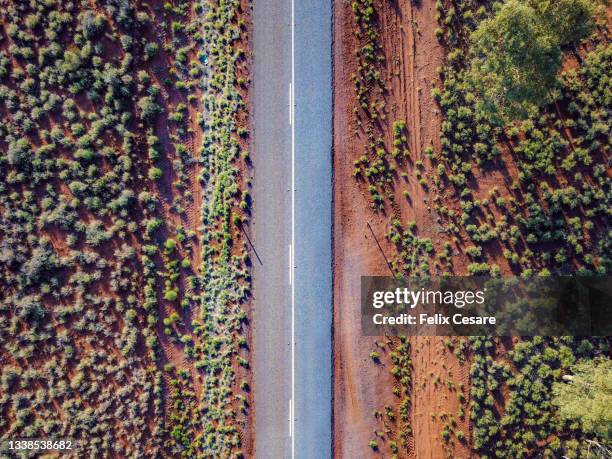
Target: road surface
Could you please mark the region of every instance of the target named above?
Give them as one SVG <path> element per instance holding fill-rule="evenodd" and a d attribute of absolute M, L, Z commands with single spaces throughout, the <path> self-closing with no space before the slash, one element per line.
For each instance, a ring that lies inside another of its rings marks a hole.
<path fill-rule="evenodd" d="M 331 238 L 332 163 L 331 150 L 332 141 L 331 46 L 331 0 L 254 0 L 253 149 L 254 177 L 253 183 L 254 213 L 252 225 L 253 242 L 261 263 L 254 256 L 254 352 L 255 442 L 256 456 L 262 458 L 331 458 L 332 421 L 331 417 L 332 371 L 331 340 L 332 307 Z"/>

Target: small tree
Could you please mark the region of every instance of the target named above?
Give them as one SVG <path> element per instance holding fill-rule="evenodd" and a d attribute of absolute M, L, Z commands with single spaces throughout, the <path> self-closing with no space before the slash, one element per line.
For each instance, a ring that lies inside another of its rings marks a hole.
<path fill-rule="evenodd" d="M 162 176 L 162 170 L 156 167 L 152 167 L 149 169 L 148 176 L 150 180 L 157 180 L 161 178 Z"/>
<path fill-rule="evenodd" d="M 609 441 L 612 440 L 612 361 L 608 358 L 600 358 L 576 364 L 572 369 L 573 375 L 569 382 L 558 382 L 553 384 L 553 403 L 558 406 L 558 412 L 562 418 L 579 422 L 583 429 Z"/>
<path fill-rule="evenodd" d="M 469 74 L 480 99 L 480 106 L 490 114 L 513 119 L 526 116 L 530 108 L 541 106 L 550 101 L 550 94 L 557 81 L 557 75 L 562 63 L 562 47 L 576 44 L 592 32 L 594 25 L 592 4 L 587 0 L 558 0 L 554 1 L 538 0 L 527 2 L 520 0 L 508 0 L 499 8 L 494 16 L 481 22 L 471 37 L 474 52 L 471 61 Z"/>
<path fill-rule="evenodd" d="M 148 123 L 153 123 L 158 115 L 163 109 L 155 102 L 154 96 L 145 96 L 140 98 L 137 105 L 139 110 L 140 115 L 143 120 Z"/>

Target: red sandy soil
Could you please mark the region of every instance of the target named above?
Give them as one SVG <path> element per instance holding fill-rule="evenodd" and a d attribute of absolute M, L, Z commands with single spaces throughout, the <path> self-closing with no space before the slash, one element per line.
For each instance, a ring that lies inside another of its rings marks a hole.
<path fill-rule="evenodd" d="M 194 102 L 188 102 L 186 97 L 177 90 L 163 85 L 163 79 L 169 76 L 166 69 L 171 63 L 171 58 L 164 50 L 163 44 L 171 41 L 164 27 L 146 30 L 147 39 L 160 43 L 160 52 L 153 62 L 142 66 L 162 90 L 162 103 L 165 109 L 156 126 L 155 133 L 159 136 L 164 154 L 161 163 L 164 173 L 159 185 L 150 191 L 159 193 L 161 208 L 158 216 L 163 218 L 168 228 L 184 227 L 187 231 L 192 230 L 201 234 L 201 219 L 202 191 L 198 178 L 201 168 L 197 163 L 188 168 L 189 179 L 184 190 L 178 190 L 172 184 L 177 178 L 170 162 L 177 157 L 169 137 L 172 130 L 167 120 L 168 111 L 182 101 L 188 105 L 188 123 L 193 132 L 186 144 L 195 157 L 199 156 L 203 136 L 196 119 L 198 113 L 203 111 L 200 101 L 202 96 L 200 88 L 193 91 L 196 98 Z M 165 336 L 160 319 L 157 330 L 162 353 L 162 364 L 170 363 L 176 367 L 189 370 L 192 376 L 194 393 L 201 394 L 203 381 L 201 375 L 184 353 L 184 345 Z M 201 248 L 197 237 L 176 249 L 181 258 L 188 257 L 192 262 L 191 270 L 197 274 L 201 260 Z M 56 252 L 65 257 L 71 250 L 65 239 L 66 233 L 52 226 L 47 230 L 41 231 L 41 235 L 49 238 Z M 243 439 L 243 452 L 250 458 L 254 449 L 250 426 L 254 424 L 254 411 L 250 409 L 241 427 Z M 113 266 L 112 252 L 122 245 L 115 239 L 102 244 L 99 254 Z M 136 139 L 135 146 L 142 171 L 146 171 L 146 140 L 142 134 Z M 88 113 L 96 110 L 95 105 L 83 96 L 75 97 L 79 113 Z M 154 23 L 163 24 L 161 14 L 163 2 L 153 1 L 147 12 L 155 19 Z M 104 38 L 105 57 L 111 60 L 120 56 L 120 48 Z M 176 304 L 164 301 L 160 307 L 161 319 L 175 311 L 183 315 Z M 251 385 L 251 372 L 236 364 L 236 381 L 246 380 Z M 108 295 L 110 290 L 108 279 L 104 278 L 90 286 L 90 294 L 95 289 L 103 291 Z M 241 0 L 241 16 L 250 27 L 250 0 Z M 102 345 L 108 352 L 116 355 L 119 362 L 122 356 L 110 340 Z M 172 209 L 173 201 L 177 198 L 186 211 L 182 216 Z M 93 219 L 92 215 L 80 208 L 79 213 L 80 220 L 87 223 Z M 248 82 L 249 64 L 249 60 L 239 69 L 242 77 Z M 237 121 L 238 126 L 249 128 L 248 112 Z M 58 181 L 55 186 L 65 195 L 71 196 L 71 192 Z M 241 162 L 240 166 L 242 178 L 249 176 L 248 166 Z M 77 342 L 82 349 L 91 351 L 92 345 L 85 340 Z M 188 325 L 197 311 L 189 311 L 183 321 Z M 151 414 L 148 420 L 152 431 L 159 421 Z M 138 248 L 140 241 L 133 236 L 128 243 L 131 247 Z M 117 140 L 107 135 L 104 139 L 106 145 L 115 145 Z M 248 105 L 248 91 L 246 86 L 240 89 Z M 243 235 L 237 230 L 233 236 L 237 242 L 242 240 Z M 185 289 L 183 273 L 178 281 L 183 293 Z M 116 315 L 116 328 L 120 328 L 124 319 Z M 240 145 L 247 151 L 248 139 L 240 139 Z M 138 185 L 133 188 L 136 194 L 144 190 L 146 186 Z M 139 342 L 139 357 L 147 352 Z M 6 47 L 7 39 L 1 29 L 3 40 L 2 48 Z M 251 49 L 247 39 L 240 46 Z M 252 394 L 248 393 L 248 405 L 252 406 Z M 247 315 L 251 318 L 250 305 L 246 305 Z M 104 218 L 98 218 L 108 227 L 110 223 Z M 244 332 L 251 343 L 250 329 Z M 75 248 L 85 250 L 84 244 L 80 243 Z M 105 10 L 94 8 L 98 13 L 105 14 Z M 162 297 L 161 285 L 157 296 Z M 239 409 L 237 402 L 233 408 Z M 242 246 L 236 242 L 235 247 Z M 170 412 L 166 405 L 166 413 Z M 197 14 L 192 10 L 191 15 Z M 164 372 L 166 380 L 168 375 Z"/>
<path fill-rule="evenodd" d="M 368 354 L 375 345 L 376 338 L 362 337 L 360 327 L 360 275 L 385 275 L 389 273 L 386 263 L 366 225 L 369 220 L 379 240 L 387 250 L 391 249 L 383 238 L 385 219 L 370 212 L 367 196 L 352 175 L 352 160 L 361 154 L 363 140 L 353 137 L 353 118 L 352 109 L 355 104 L 355 96 L 350 78 L 354 65 L 352 58 L 352 14 L 348 3 L 338 0 L 335 4 L 334 59 L 334 272 L 334 448 L 334 457 L 351 458 L 362 457 L 374 427 L 375 418 L 373 412 L 385 403 L 394 404 L 396 400 L 390 390 L 394 380 L 389 371 L 372 364 Z"/>
<path fill-rule="evenodd" d="M 387 258 L 395 258 L 395 249 L 384 237 L 388 230 L 390 217 L 372 211 L 366 186 L 352 177 L 353 161 L 363 154 L 367 140 L 363 132 L 355 133 L 356 116 L 352 110 L 358 105 L 350 75 L 356 71 L 355 50 L 359 44 L 352 32 L 355 25 L 349 1 L 337 0 L 335 4 L 334 35 L 334 196 L 335 202 L 334 239 L 334 457 L 391 457 L 385 440 L 378 439 L 379 451 L 370 450 L 368 443 L 382 427 L 372 413 L 388 405 L 396 407 L 399 399 L 391 393 L 395 380 L 389 372 L 390 363 L 383 353 L 380 365 L 374 364 L 368 354 L 373 350 L 382 351 L 374 344 L 377 339 L 362 336 L 360 324 L 360 275 L 389 275 L 389 269 L 365 222 L 369 222 Z M 440 114 L 430 94 L 432 84 L 438 82 L 437 67 L 443 65 L 444 53 L 434 34 L 436 25 L 434 0 L 424 0 L 417 7 L 408 2 L 375 2 L 382 47 L 386 58 L 386 68 L 381 71 L 390 91 L 384 96 L 386 120 L 380 131 L 387 147 L 392 144 L 392 125 L 394 120 L 406 120 L 412 161 L 407 168 L 410 180 L 395 183 L 396 207 L 391 210 L 403 222 L 416 220 L 418 236 L 431 238 L 437 250 L 446 241 L 432 205 L 433 197 L 414 178 L 414 161 L 423 160 L 426 178 L 434 170 L 422 151 L 430 145 L 439 150 Z M 438 458 L 445 457 L 469 457 L 469 449 L 452 436 L 449 445 L 444 444 L 441 434 L 451 415 L 458 422 L 454 430 L 462 430 L 469 439 L 468 423 L 459 419 L 459 401 L 456 393 L 463 382 L 464 396 L 468 396 L 468 363 L 460 365 L 453 353 L 445 349 L 444 338 L 412 338 L 413 381 L 411 417 L 413 433 L 408 450 L 400 450 L 398 457 Z M 407 189 L 412 199 L 403 199 L 401 192 Z"/>
<path fill-rule="evenodd" d="M 244 49 L 246 58 L 244 63 L 238 70 L 238 77 L 244 79 L 245 84 L 238 89 L 244 99 L 247 109 L 239 114 L 236 124 L 238 128 L 242 127 L 246 128 L 248 133 L 253 133 L 252 120 L 252 105 L 249 91 L 252 72 L 252 51 L 253 47 L 252 0 L 241 0 L 239 19 L 244 19 L 246 30 L 242 40 L 236 46 Z M 248 406 L 248 410 L 240 426 L 242 446 L 242 450 L 246 458 L 255 457 L 255 420 L 256 416 L 253 391 L 249 390 L 246 394 Z M 248 343 L 249 349 L 241 351 L 241 356 L 251 363 L 253 336 L 252 329 L 249 325 L 253 323 L 253 303 L 250 299 L 243 307 L 246 311 L 248 323 L 244 326 L 243 331 Z M 240 170 L 240 178 L 242 182 L 242 189 L 251 192 L 252 170 L 248 161 L 241 160 L 237 166 Z M 250 388 L 254 387 L 252 370 L 235 364 L 236 381 L 246 380 Z M 245 240 L 245 234 L 236 228 L 233 235 L 233 240 L 241 243 L 235 244 L 234 249 L 241 248 Z M 238 141 L 242 151 L 250 151 L 251 137 L 247 135 L 245 138 L 240 138 Z M 250 220 L 244 229 L 250 235 Z M 243 212 L 236 208 L 235 212 Z"/>
<path fill-rule="evenodd" d="M 462 393 L 466 400 L 469 400 L 469 363 L 461 364 L 452 352 L 446 348 L 444 342 L 446 338 L 438 337 L 420 337 L 412 339 L 413 381 L 412 399 L 413 403 L 412 421 L 414 432 L 414 442 L 410 456 L 420 458 L 463 458 L 470 457 L 469 449 L 453 435 L 447 443 L 442 440 L 441 431 L 454 420 L 457 425 L 450 430 L 462 430 L 466 439 L 470 439 L 469 411 L 467 403 L 463 404 L 465 416 L 462 420 L 459 414 L 461 405 L 457 394 Z M 456 345 L 460 339 L 454 338 L 453 341 Z"/>

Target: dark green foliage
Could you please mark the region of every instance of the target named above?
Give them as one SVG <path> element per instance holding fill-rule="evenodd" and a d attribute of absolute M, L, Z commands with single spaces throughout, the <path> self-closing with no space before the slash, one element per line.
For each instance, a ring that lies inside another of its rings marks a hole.
<path fill-rule="evenodd" d="M 593 3 L 587 0 L 562 0 L 551 2 L 544 0 L 525 2 L 518 0 L 506 0 L 495 12 L 493 16 L 482 21 L 471 35 L 472 44 L 471 51 L 470 76 L 482 103 L 482 107 L 487 113 L 512 117 L 525 117 L 531 107 L 540 107 L 551 101 L 550 93 L 556 85 L 558 72 L 562 63 L 562 46 L 577 44 L 594 30 Z"/>
<path fill-rule="evenodd" d="M 505 458 L 525 456 L 537 444 L 539 449 L 546 448 L 554 455 L 572 455 L 577 448 L 584 454 L 588 445 L 583 440 L 576 449 L 576 439 L 585 438 L 578 425 L 562 421 L 556 413 L 552 398 L 552 386 L 561 383 L 561 376 L 568 372 L 576 359 L 584 358 L 591 359 L 595 355 L 605 354 L 609 349 L 608 339 L 549 338 L 535 337 L 526 341 L 519 342 L 509 354 L 510 361 L 496 361 L 495 346 L 491 339 L 473 336 L 470 340 L 470 351 L 473 361 L 470 373 L 472 402 L 470 415 L 474 425 L 474 449 L 482 454 Z M 505 387 L 510 390 L 500 411 L 494 402 Z"/>
<path fill-rule="evenodd" d="M 443 86 L 436 96 L 446 118 L 442 125 L 440 158 L 448 175 L 448 182 L 460 197 L 462 214 L 457 219 L 445 207 L 439 206 L 440 213 L 459 232 L 462 228 L 469 238 L 481 248 L 483 259 L 471 266 L 471 272 L 484 272 L 484 263 L 488 258 L 488 243 L 496 241 L 504 245 L 504 255 L 515 273 L 528 277 L 541 272 L 545 274 L 568 270 L 570 258 L 580 272 L 605 273 L 610 269 L 609 255 L 600 249 L 609 245 L 609 235 L 606 230 L 607 210 L 610 206 L 609 179 L 602 174 L 601 161 L 609 146 L 610 113 L 607 108 L 610 92 L 607 75 L 612 67 L 609 45 L 596 42 L 577 70 L 559 73 L 553 71 L 555 101 L 533 112 L 524 121 L 506 126 L 493 120 L 478 101 L 478 88 L 490 87 L 482 82 L 475 86 L 469 75 L 469 52 L 472 42 L 459 40 L 477 30 L 475 34 L 495 48 L 494 40 L 502 39 L 502 26 L 493 31 L 497 20 L 517 21 L 524 20 L 539 34 L 544 27 L 540 8 L 576 8 L 573 14 L 582 17 L 581 9 L 591 9 L 577 1 L 573 7 L 557 1 L 554 5 L 541 2 L 527 3 L 508 2 L 494 11 L 467 2 L 456 10 L 439 3 L 440 19 L 445 29 L 445 39 L 454 44 L 444 74 Z M 509 151 L 518 169 L 517 179 L 502 192 L 496 188 L 486 201 L 475 199 L 470 189 L 476 180 L 494 170 L 505 170 L 509 159 L 499 157 L 503 150 Z M 559 35 L 550 39 L 559 46 L 580 38 L 593 27 L 590 23 L 574 37 L 561 37 L 557 31 L 546 32 Z M 519 13 L 511 14 L 513 8 L 519 10 L 527 9 L 531 18 L 519 18 Z M 526 58 L 519 43 L 514 43 L 517 59 Z M 519 35 L 509 33 L 507 38 L 514 41 Z M 533 63 L 537 71 L 541 71 L 543 66 Z"/>
<path fill-rule="evenodd" d="M 230 230 L 234 213 L 246 224 L 248 218 L 239 211 L 243 184 L 237 163 L 249 137 L 239 122 L 247 117 L 243 91 L 238 90 L 238 75 L 244 78 L 247 54 L 232 50 L 242 45 L 246 29 L 237 0 L 173 2 L 168 11 L 154 4 L 109 0 L 94 3 L 37 0 L 4 4 L 1 10 L 0 60 L 0 358 L 1 364 L 0 438 L 70 436 L 79 439 L 79 457 L 240 457 L 241 428 L 248 405 L 233 371 L 240 365 L 248 367 L 242 327 L 246 316 L 242 307 L 250 291 L 246 249 Z M 192 116 L 204 114 L 214 128 L 198 143 Z M 162 371 L 168 359 L 186 363 L 171 366 L 172 374 Z M 190 191 L 197 186 L 203 190 L 197 204 Z M 203 228 L 201 240 L 196 237 L 195 229 Z M 209 56 L 207 68 L 199 54 Z"/>

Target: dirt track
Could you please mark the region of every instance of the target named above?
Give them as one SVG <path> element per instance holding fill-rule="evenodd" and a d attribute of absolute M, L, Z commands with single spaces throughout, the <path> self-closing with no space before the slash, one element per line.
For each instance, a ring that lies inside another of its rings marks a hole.
<path fill-rule="evenodd" d="M 391 393 L 395 380 L 389 372 L 390 363 L 374 338 L 362 337 L 359 314 L 360 275 L 389 275 L 389 269 L 366 224 L 370 224 L 387 257 L 395 257 L 395 248 L 384 239 L 390 218 L 371 209 L 366 185 L 353 177 L 353 161 L 364 153 L 367 138 L 356 126 L 356 116 L 353 111 L 357 103 L 351 76 L 357 65 L 354 52 L 359 43 L 352 32 L 355 24 L 349 2 L 337 0 L 335 4 L 334 59 L 334 151 L 334 197 L 335 201 L 334 240 L 334 303 L 335 307 L 334 378 L 334 440 L 336 457 L 390 456 L 388 443 L 395 433 L 380 438 L 374 434 L 384 428 L 373 413 L 386 405 L 397 406 L 398 398 Z M 385 63 L 381 71 L 389 90 L 384 96 L 386 121 L 379 127 L 387 148 L 392 144 L 392 125 L 394 120 L 406 120 L 411 159 L 406 168 L 409 180 L 395 179 L 394 191 L 398 205 L 392 212 L 404 222 L 415 220 L 419 236 L 431 238 L 437 248 L 445 241 L 431 204 L 433 196 L 413 178 L 416 161 L 423 161 L 425 178 L 435 172 L 424 152 L 429 145 L 439 149 L 440 115 L 430 95 L 431 83 L 437 81 L 437 67 L 443 65 L 444 53 L 435 36 L 436 23 L 434 1 L 428 0 L 415 7 L 409 2 L 375 2 Z M 444 338 L 420 338 L 412 340 L 413 379 L 411 416 L 413 433 L 407 450 L 400 450 L 398 457 L 438 458 L 443 457 L 469 457 L 468 449 L 454 437 L 445 445 L 440 434 L 452 418 L 469 439 L 468 425 L 458 415 L 460 405 L 457 393 L 462 382 L 464 395 L 468 395 L 468 366 L 459 364 L 453 353 L 445 349 Z M 373 349 L 381 354 L 381 364 L 375 364 L 368 355 Z M 378 443 L 378 451 L 371 450 L 367 443 L 375 437 Z M 403 190 L 408 190 L 410 199 L 402 199 Z"/>
<path fill-rule="evenodd" d="M 351 16 L 350 5 L 340 0 L 335 4 L 334 60 L 334 284 L 334 456 L 347 458 L 362 457 L 373 428 L 374 417 L 372 413 L 386 396 L 388 404 L 393 402 L 393 395 L 385 389 L 393 382 L 388 372 L 371 364 L 368 354 L 376 339 L 360 336 L 359 309 L 360 276 L 368 274 L 387 274 L 388 269 L 367 228 L 366 222 L 372 219 L 367 199 L 359 184 L 352 176 L 352 160 L 361 154 L 361 143 L 351 135 L 353 129 L 352 108 L 355 104 L 352 84 L 350 78 L 354 64 L 349 60 L 352 53 Z M 379 217 L 370 223 L 376 230 L 383 226 L 384 220 Z"/>

